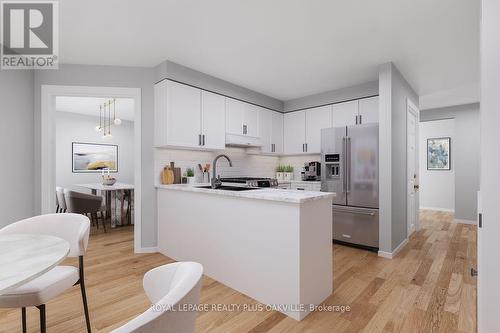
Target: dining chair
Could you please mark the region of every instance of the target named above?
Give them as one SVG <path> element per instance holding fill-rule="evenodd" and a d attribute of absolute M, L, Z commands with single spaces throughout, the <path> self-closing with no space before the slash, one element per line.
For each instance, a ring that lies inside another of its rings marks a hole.
<path fill-rule="evenodd" d="M 102 197 L 97 195 L 90 194 L 74 191 L 68 189 L 64 189 L 64 195 L 66 207 L 68 212 L 72 213 L 83 214 L 90 214 L 91 220 L 96 222 L 97 227 L 98 229 L 99 217 L 100 213 L 104 230 L 106 233 L 105 219 L 103 214 L 102 201 Z"/>
<path fill-rule="evenodd" d="M 26 318 L 26 307 L 34 306 L 39 309 L 40 321 L 40 333 L 46 333 L 46 303 L 61 294 L 75 285 L 80 285 L 87 328 L 87 332 L 91 333 L 91 328 L 87 302 L 84 278 L 84 263 L 83 258 L 87 248 L 90 229 L 90 223 L 87 217 L 79 214 L 64 213 L 60 214 L 49 214 L 37 216 L 22 220 L 9 225 L 0 230 L 0 235 L 11 234 L 28 234 L 49 235 L 61 238 L 67 241 L 70 247 L 68 257 L 78 257 L 79 261 L 78 267 L 61 265 L 57 266 L 46 273 L 5 294 L 0 295 L 0 308 L 22 308 L 22 327 L 23 333 L 27 331 Z"/>
<path fill-rule="evenodd" d="M 168 264 L 152 269 L 145 274 L 143 281 L 143 285 L 146 295 L 153 304 L 148 310 L 124 325 L 112 331 L 112 333 L 127 333 L 131 332 L 138 333 L 190 333 L 195 332 L 195 324 L 197 313 L 195 308 L 199 302 L 203 268 L 201 264 L 194 262 L 179 262 Z"/>
<path fill-rule="evenodd" d="M 66 202 L 65 203 L 64 192 L 64 188 L 62 187 L 56 187 L 56 196 L 57 204 L 58 208 L 56 212 L 61 213 L 63 213 L 67 211 Z"/>

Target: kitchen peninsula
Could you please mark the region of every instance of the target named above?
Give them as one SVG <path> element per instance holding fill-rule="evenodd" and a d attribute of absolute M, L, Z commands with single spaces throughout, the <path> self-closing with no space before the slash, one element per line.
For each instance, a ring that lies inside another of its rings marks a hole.
<path fill-rule="evenodd" d="M 179 261 L 194 261 L 202 263 L 206 275 L 265 304 L 269 304 L 294 319 L 301 320 L 311 311 L 311 307 L 324 301 L 332 292 L 332 218 L 331 207 L 334 193 L 272 189 L 253 189 L 238 191 L 214 189 L 199 185 L 159 185 L 157 190 L 158 202 L 158 245 L 160 253 Z"/>

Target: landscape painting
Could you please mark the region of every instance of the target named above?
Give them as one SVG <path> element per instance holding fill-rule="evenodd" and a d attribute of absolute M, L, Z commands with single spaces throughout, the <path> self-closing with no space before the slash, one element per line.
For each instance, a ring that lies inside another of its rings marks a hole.
<path fill-rule="evenodd" d="M 72 173 L 99 173 L 103 170 L 109 170 L 111 172 L 118 172 L 118 145 L 88 143 L 72 142 Z"/>
<path fill-rule="evenodd" d="M 451 138 L 446 137 L 444 138 L 432 138 L 427 140 L 427 170 L 451 170 L 450 147 L 451 142 Z"/>

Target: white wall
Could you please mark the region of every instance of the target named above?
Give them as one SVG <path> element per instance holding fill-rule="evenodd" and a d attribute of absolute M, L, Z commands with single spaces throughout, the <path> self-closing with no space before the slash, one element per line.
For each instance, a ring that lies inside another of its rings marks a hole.
<path fill-rule="evenodd" d="M 33 192 L 34 172 L 33 166 L 34 160 L 34 151 L 33 146 L 34 138 L 33 131 L 34 127 L 33 122 L 33 72 L 26 70 L 0 70 L 0 115 L 1 119 L 0 124 L 0 173 L 2 177 L 2 185 L 0 189 L 0 228 L 15 221 L 32 216 L 34 212 L 34 196 Z"/>
<path fill-rule="evenodd" d="M 83 192 L 84 189 L 74 186 L 74 184 L 83 183 L 91 183 L 100 182 L 101 174 L 72 173 L 72 142 L 97 143 L 101 143 L 114 144 L 118 145 L 118 173 L 112 174 L 118 181 L 133 184 L 134 182 L 134 126 L 133 122 L 123 120 L 121 126 L 112 126 L 112 138 L 103 140 L 101 132 L 95 132 L 95 127 L 99 122 L 99 117 L 95 117 L 72 113 L 64 112 L 56 112 L 56 185 L 68 188 L 73 188 Z"/>
<path fill-rule="evenodd" d="M 481 189 L 480 196 L 481 205 L 479 211 L 482 215 L 482 227 L 478 229 L 478 307 L 477 311 L 478 317 L 478 333 L 497 332 L 500 320 L 499 316 L 500 310 L 500 268 L 499 262 L 500 210 L 500 202 L 499 198 L 500 180 L 499 174 L 500 166 L 500 151 L 499 147 L 500 139 L 500 100 L 499 96 L 500 78 L 500 20 L 500 0 L 482 0 L 481 19 L 481 100 L 480 121 L 481 131 L 480 136 L 481 144 L 480 185 Z"/>
<path fill-rule="evenodd" d="M 419 157 L 420 179 L 420 209 L 431 209 L 447 211 L 454 211 L 455 207 L 455 155 L 454 148 L 456 143 L 455 138 L 455 119 L 444 119 L 446 120 L 425 121 L 419 123 Z M 427 138 L 451 137 L 450 153 L 451 161 L 451 170 L 427 170 Z"/>

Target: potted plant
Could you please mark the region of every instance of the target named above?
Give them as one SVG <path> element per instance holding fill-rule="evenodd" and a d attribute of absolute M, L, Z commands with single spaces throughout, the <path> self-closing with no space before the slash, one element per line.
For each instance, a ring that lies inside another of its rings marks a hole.
<path fill-rule="evenodd" d="M 283 181 L 284 179 L 284 166 L 282 165 L 278 165 L 276 168 L 276 179 L 279 181 Z"/>
<path fill-rule="evenodd" d="M 194 184 L 195 182 L 195 178 L 194 169 L 192 168 L 188 168 L 186 171 L 187 183 L 190 184 Z"/>
<path fill-rule="evenodd" d="M 293 173 L 294 169 L 292 165 L 285 165 L 283 169 L 283 177 L 285 181 L 289 181 L 293 180 Z"/>

